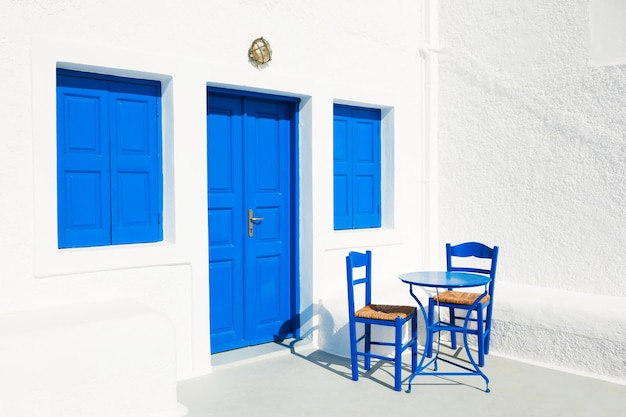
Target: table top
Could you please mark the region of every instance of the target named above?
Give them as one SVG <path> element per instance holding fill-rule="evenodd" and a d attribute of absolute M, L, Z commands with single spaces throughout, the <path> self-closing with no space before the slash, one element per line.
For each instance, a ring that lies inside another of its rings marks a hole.
<path fill-rule="evenodd" d="M 463 272 L 429 271 L 417 271 L 400 274 L 399 279 L 406 283 L 427 287 L 450 288 L 459 288 L 481 286 L 490 282 L 491 278 L 485 275 Z"/>

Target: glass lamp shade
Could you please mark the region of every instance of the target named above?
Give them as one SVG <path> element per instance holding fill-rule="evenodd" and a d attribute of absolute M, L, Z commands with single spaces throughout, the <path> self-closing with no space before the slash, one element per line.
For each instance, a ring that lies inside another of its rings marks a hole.
<path fill-rule="evenodd" d="M 272 52 L 269 42 L 262 37 L 261 37 L 254 40 L 249 50 L 249 58 L 256 63 L 257 67 L 258 66 L 265 64 L 271 60 Z"/>

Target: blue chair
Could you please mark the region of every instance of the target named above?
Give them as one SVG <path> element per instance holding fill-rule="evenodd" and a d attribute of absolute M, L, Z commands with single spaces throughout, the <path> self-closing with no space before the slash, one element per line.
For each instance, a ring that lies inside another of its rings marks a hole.
<path fill-rule="evenodd" d="M 464 322 L 469 310 L 472 310 L 469 321 L 470 329 L 467 333 L 477 336 L 478 366 L 484 366 L 484 357 L 489 351 L 496 270 L 499 248 L 495 246 L 491 248 L 481 243 L 475 242 L 467 242 L 456 245 L 446 244 L 447 271 L 456 271 L 489 275 L 491 280 L 486 289 L 488 295 L 484 296 L 477 305 L 473 306 L 475 302 L 482 293 L 467 292 L 449 289 L 429 299 L 428 314 L 428 325 L 431 341 L 434 341 L 434 333 L 442 329 L 450 332 L 450 345 L 453 350 L 457 348 L 456 333 L 463 333 L 463 326 L 457 322 Z M 471 262 L 465 262 L 466 267 L 458 265 L 458 258 L 470 258 L 472 257 L 490 260 L 489 265 L 471 266 Z M 449 321 L 444 321 L 439 318 L 439 322 L 434 326 L 435 305 L 439 305 L 440 309 L 449 308 Z M 431 342 L 426 348 L 428 357 L 432 356 L 433 347 Z"/>
<path fill-rule="evenodd" d="M 400 392 L 402 381 L 402 353 L 410 347 L 412 354 L 411 372 L 415 371 L 417 364 L 417 313 L 415 307 L 405 306 L 372 304 L 372 273 L 371 250 L 364 253 L 351 251 L 346 258 L 348 293 L 349 325 L 352 378 L 356 382 L 359 376 L 357 356 L 364 356 L 364 370 L 370 370 L 372 358 L 394 362 L 394 389 Z M 394 341 L 373 341 L 371 335 L 372 324 L 394 328 Z M 371 345 L 393 346 L 395 348 L 393 357 L 379 355 L 371 352 Z M 355 286 L 364 285 L 364 303 L 359 303 L 359 308 L 355 308 Z M 410 323 L 410 338 L 403 344 L 403 331 L 405 324 Z M 361 335 L 357 337 L 357 323 L 362 323 L 364 331 Z M 359 271 L 358 277 L 355 277 L 355 269 L 365 267 Z M 363 350 L 358 349 L 361 340 L 363 344 Z"/>

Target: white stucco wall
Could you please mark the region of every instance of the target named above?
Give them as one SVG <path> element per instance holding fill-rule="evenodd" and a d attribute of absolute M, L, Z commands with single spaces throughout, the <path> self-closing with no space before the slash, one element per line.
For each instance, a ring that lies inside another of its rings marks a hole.
<path fill-rule="evenodd" d="M 405 0 L 392 4 L 370 0 L 333 1 L 247 0 L 194 2 L 154 1 L 90 1 L 60 0 L 36 3 L 0 0 L 0 117 L 4 133 L 0 145 L 0 261 L 0 313 L 129 298 L 162 312 L 174 323 L 178 379 L 210 371 L 206 191 L 206 85 L 214 85 L 300 97 L 300 293 L 303 335 L 328 351 L 347 355 L 344 257 L 349 250 L 373 250 L 377 300 L 413 303 L 396 274 L 409 270 L 441 266 L 444 241 L 477 240 L 501 245 L 500 281 L 625 297 L 624 264 L 620 256 L 624 241 L 624 129 L 625 79 L 623 67 L 587 67 L 588 11 L 585 2 L 421 2 Z M 164 242 L 154 244 L 58 251 L 56 246 L 55 73 L 56 66 L 159 79 L 163 84 Z M 332 106 L 334 102 L 380 107 L 383 111 L 383 227 L 379 230 L 333 232 L 332 203 Z M 247 62 L 247 48 L 258 35 L 270 40 L 275 54 L 267 67 L 259 70 Z"/>
<path fill-rule="evenodd" d="M 514 356 L 626 380 L 623 353 L 626 336 L 626 261 L 623 254 L 626 243 L 626 117 L 626 68 L 622 65 L 600 65 L 626 53 L 623 37 L 623 19 L 597 20 L 600 15 L 622 16 L 623 8 L 613 8 L 614 2 L 580 0 L 507 2 L 493 0 L 477 2 L 439 1 L 440 70 L 439 77 L 439 245 L 471 239 L 501 245 L 498 279 L 501 296 L 496 295 L 494 320 L 508 318 L 494 329 L 493 350 Z M 525 331 L 513 331 L 511 326 L 530 326 L 536 334 L 551 334 L 550 338 L 529 336 Z M 598 46 L 604 30 L 619 36 L 610 45 Z M 595 332 L 604 334 L 597 339 L 585 326 L 591 318 Z M 598 358 L 614 369 L 594 366 Z"/>
<path fill-rule="evenodd" d="M 0 313 L 120 299 L 134 299 L 165 314 L 175 326 L 177 378 L 184 378 L 210 371 L 206 191 L 206 85 L 214 85 L 301 97 L 299 136 L 300 158 L 300 293 L 303 334 L 332 351 L 346 352 L 346 339 L 335 334 L 345 327 L 345 254 L 352 249 L 372 249 L 381 275 L 376 289 L 385 297 L 409 298 L 396 279 L 397 272 L 427 265 L 424 248 L 431 229 L 423 208 L 431 191 L 423 181 L 425 171 L 421 93 L 420 58 L 417 51 L 420 34 L 420 4 L 406 0 L 394 7 L 371 0 L 303 2 L 286 0 L 181 2 L 167 1 L 89 1 L 59 0 L 40 3 L 0 0 L 0 118 L 4 130 L 0 147 L 0 187 L 3 197 L 0 207 Z M 164 242 L 153 244 L 58 250 L 56 240 L 56 167 L 55 70 L 57 66 L 125 76 L 139 76 L 162 81 L 163 91 Z M 383 229 L 334 233 L 332 212 L 332 115 L 334 102 L 380 107 L 383 111 Z M 247 61 L 249 43 L 261 35 L 271 42 L 275 56 L 268 66 L 259 70 Z M 330 328 L 318 338 L 319 328 Z"/>

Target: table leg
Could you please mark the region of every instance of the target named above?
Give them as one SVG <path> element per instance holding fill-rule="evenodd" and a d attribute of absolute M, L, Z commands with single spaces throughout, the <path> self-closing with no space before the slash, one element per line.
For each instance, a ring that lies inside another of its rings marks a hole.
<path fill-rule="evenodd" d="M 435 370 L 436 368 L 436 362 L 438 353 L 429 361 L 425 363 L 427 356 L 427 347 L 431 346 L 432 342 L 431 337 L 431 333 L 427 328 L 426 334 L 426 338 L 424 348 L 421 357 L 417 366 L 415 370 L 409 378 L 408 381 L 408 386 L 407 393 L 411 393 L 411 384 L 414 378 L 422 373 L 422 371 L 435 362 Z M 426 310 L 421 302 L 414 292 L 413 290 L 413 286 L 411 283 L 410 288 L 410 294 L 415 301 L 416 301 L 424 319 L 424 323 L 428 326 L 428 318 Z"/>
<path fill-rule="evenodd" d="M 439 322 L 433 323 L 432 327 L 428 325 L 428 316 L 425 308 L 413 290 L 413 286 L 411 283 L 410 288 L 410 294 L 417 303 L 427 326 L 426 331 L 426 337 L 424 349 L 420 360 L 415 370 L 409 378 L 407 393 L 411 393 L 411 388 L 412 382 L 415 377 L 420 375 L 443 376 L 467 376 L 471 375 L 480 376 L 485 380 L 486 386 L 486 392 L 490 392 L 489 385 L 489 379 L 477 364 L 470 350 L 468 342 L 468 334 L 471 312 L 477 308 L 482 308 L 479 304 L 487 294 L 486 292 L 476 299 L 468 311 L 463 326 L 463 341 L 468 358 L 474 370 L 462 365 L 443 358 L 439 358 L 440 347 L 438 344 L 436 352 L 432 356 L 432 360 L 426 361 L 428 349 L 433 344 L 431 328 L 436 330 L 440 338 L 440 331 L 446 330 L 446 326 L 442 327 Z M 465 370 L 465 372 L 441 372 L 437 370 L 437 362 L 438 358 L 447 363 Z M 434 370 L 430 372 L 423 371 L 434 363 Z"/>

